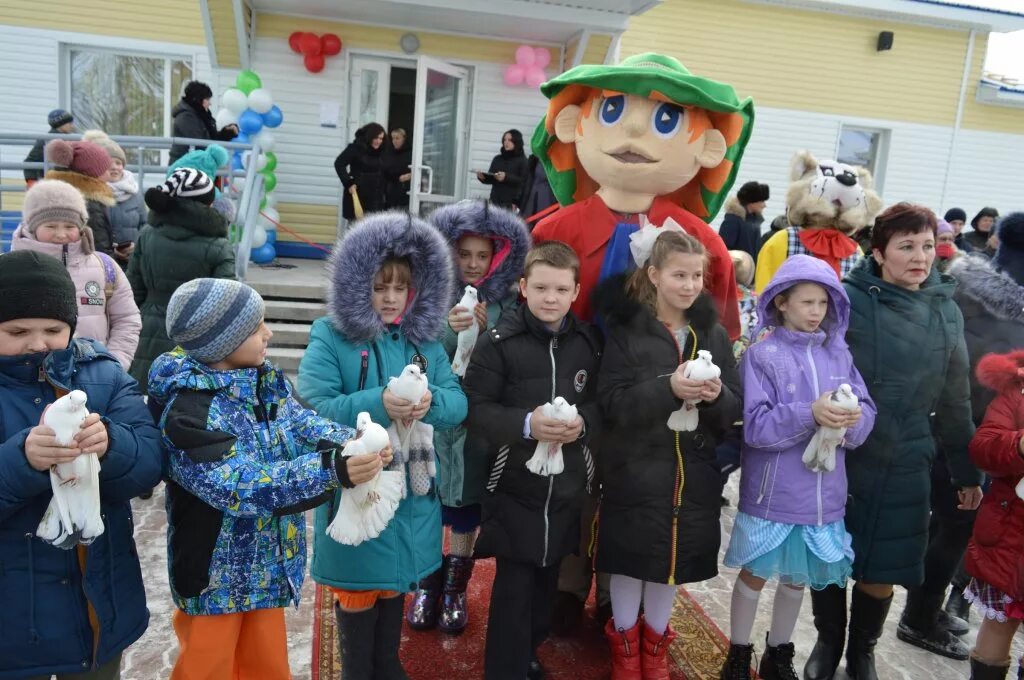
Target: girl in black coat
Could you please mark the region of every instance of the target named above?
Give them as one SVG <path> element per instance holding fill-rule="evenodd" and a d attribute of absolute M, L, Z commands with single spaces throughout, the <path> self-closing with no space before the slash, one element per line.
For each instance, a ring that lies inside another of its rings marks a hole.
<path fill-rule="evenodd" d="M 357 219 L 352 196 L 356 191 L 364 213 L 384 211 L 387 205 L 386 194 L 387 180 L 385 174 L 385 130 L 379 123 L 370 123 L 357 131 L 354 139 L 335 160 L 334 166 L 337 174 L 345 189 L 343 201 L 343 217 L 349 220 Z"/>
<path fill-rule="evenodd" d="M 491 203 L 510 209 L 518 209 L 522 201 L 522 192 L 529 173 L 528 162 L 523 149 L 524 145 L 522 133 L 514 128 L 503 133 L 501 152 L 493 158 L 487 173 L 476 173 L 480 182 L 492 185 L 490 197 Z"/>
<path fill-rule="evenodd" d="M 395 128 L 391 133 L 392 146 L 384 155 L 384 172 L 386 180 L 386 209 L 395 209 L 408 210 L 410 200 L 409 195 L 411 175 L 412 147 L 406 131 L 402 128 Z"/>
<path fill-rule="evenodd" d="M 706 251 L 696 239 L 681 232 L 665 232 L 654 241 L 649 257 L 635 257 L 644 264 L 625 281 L 620 277 L 609 280 L 595 291 L 595 304 L 607 326 L 605 353 L 599 376 L 601 403 L 607 426 L 598 454 L 603 482 L 595 570 L 610 573 L 613 618 L 604 629 L 612 649 L 613 679 L 641 671 L 639 609 L 643 592 L 643 674 L 666 665 L 665 652 L 675 635 L 667 625 L 678 584 L 707 580 L 716 575 L 720 540 L 720 497 L 722 486 L 715 455 L 716 446 L 741 414 L 740 384 L 727 332 L 717 322 L 712 299 L 702 291 L 706 262 Z M 683 377 L 684 367 L 701 350 L 708 350 L 721 370 L 721 380 L 691 381 Z M 674 432 L 667 427 L 668 416 L 683 405 L 683 399 L 700 399 L 698 428 L 692 432 Z"/>

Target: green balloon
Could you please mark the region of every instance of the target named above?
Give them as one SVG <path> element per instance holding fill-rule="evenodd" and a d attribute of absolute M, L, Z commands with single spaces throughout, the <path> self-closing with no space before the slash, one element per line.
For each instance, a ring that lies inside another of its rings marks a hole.
<path fill-rule="evenodd" d="M 262 171 L 267 172 L 271 172 L 275 170 L 277 166 L 278 160 L 276 154 L 273 152 L 268 152 L 265 154 L 266 158 L 266 164 Z"/>
<path fill-rule="evenodd" d="M 275 189 L 277 184 L 277 180 L 276 175 L 272 172 L 265 170 L 261 172 L 264 178 L 264 188 L 265 192 L 271 192 Z"/>
<path fill-rule="evenodd" d="M 260 77 L 254 72 L 250 70 L 243 70 L 238 75 L 236 82 L 236 87 L 248 95 L 254 90 L 262 87 L 262 83 Z"/>
<path fill-rule="evenodd" d="M 260 205 L 259 206 L 260 210 L 264 210 L 266 208 L 267 200 L 266 196 L 265 195 L 262 199 L 261 197 Z"/>

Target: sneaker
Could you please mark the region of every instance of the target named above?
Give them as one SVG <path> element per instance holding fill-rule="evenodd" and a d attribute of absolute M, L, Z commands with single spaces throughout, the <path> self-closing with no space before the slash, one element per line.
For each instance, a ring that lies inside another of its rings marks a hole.
<path fill-rule="evenodd" d="M 912 628 L 902 618 L 898 624 L 897 636 L 900 640 L 939 655 L 956 660 L 967 660 L 970 655 L 970 650 L 960 639 L 945 629 L 938 627 L 930 633 Z"/>

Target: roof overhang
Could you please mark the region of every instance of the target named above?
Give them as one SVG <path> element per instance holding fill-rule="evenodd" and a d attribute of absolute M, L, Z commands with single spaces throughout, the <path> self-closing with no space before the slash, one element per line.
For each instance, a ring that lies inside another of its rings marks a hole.
<path fill-rule="evenodd" d="M 1024 29 L 1024 15 L 1001 10 L 981 8 L 967 3 L 957 4 L 935 0 L 744 0 L 759 4 L 770 4 L 808 10 L 850 15 L 866 18 L 882 19 L 919 25 L 967 30 L 973 29 L 989 32 L 1010 32 Z"/>
<path fill-rule="evenodd" d="M 1015 87 L 991 78 L 983 78 L 979 83 L 977 94 L 977 100 L 982 103 L 1017 108 L 1024 108 L 1024 87 Z"/>
<path fill-rule="evenodd" d="M 319 0 L 252 0 L 253 9 L 259 11 L 447 33 L 457 33 L 531 42 L 561 44 L 582 31 L 619 35 L 627 29 L 630 17 L 648 11 L 664 0 Z"/>

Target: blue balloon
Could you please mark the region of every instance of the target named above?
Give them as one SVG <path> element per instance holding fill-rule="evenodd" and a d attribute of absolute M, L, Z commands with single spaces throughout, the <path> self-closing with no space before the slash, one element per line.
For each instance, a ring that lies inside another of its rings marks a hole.
<path fill-rule="evenodd" d="M 239 133 L 236 137 L 231 140 L 232 142 L 243 143 L 249 143 L 250 139 L 248 135 Z"/>
<path fill-rule="evenodd" d="M 241 132 L 247 135 L 255 135 L 263 128 L 263 121 L 262 116 L 249 108 L 239 116 L 239 128 Z"/>
<path fill-rule="evenodd" d="M 244 170 L 244 165 L 240 153 L 236 152 L 232 158 L 232 170 Z"/>
<path fill-rule="evenodd" d="M 273 244 L 268 242 L 257 248 L 251 249 L 250 257 L 251 261 L 257 264 L 265 264 L 273 261 L 276 256 L 276 251 Z"/>
<path fill-rule="evenodd" d="M 262 117 L 263 125 L 269 128 L 277 128 L 283 121 L 283 114 L 281 110 L 277 105 L 273 105 L 270 110 L 263 114 Z"/>
<path fill-rule="evenodd" d="M 272 244 L 276 243 L 277 235 L 276 229 L 266 229 L 267 238 L 266 242 Z"/>

